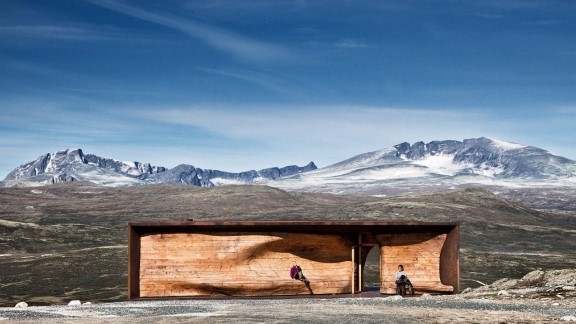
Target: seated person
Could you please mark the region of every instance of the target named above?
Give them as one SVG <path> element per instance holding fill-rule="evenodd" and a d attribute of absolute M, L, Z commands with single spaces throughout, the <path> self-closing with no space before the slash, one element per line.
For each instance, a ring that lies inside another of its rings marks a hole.
<path fill-rule="evenodd" d="M 409 281 L 407 275 L 404 271 L 404 269 L 403 265 L 399 265 L 398 267 L 398 271 L 396 274 L 396 276 L 397 294 L 402 295 L 404 295 L 404 292 L 406 284 L 410 282 Z"/>

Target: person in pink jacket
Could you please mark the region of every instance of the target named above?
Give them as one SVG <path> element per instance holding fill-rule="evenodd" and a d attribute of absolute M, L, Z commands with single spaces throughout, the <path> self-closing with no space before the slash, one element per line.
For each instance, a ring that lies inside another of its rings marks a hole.
<path fill-rule="evenodd" d="M 308 280 L 303 274 L 301 267 L 296 264 L 296 262 L 292 262 L 292 267 L 290 270 L 290 275 L 292 279 L 294 279 L 302 281 L 307 285 L 309 284 L 309 281 Z"/>

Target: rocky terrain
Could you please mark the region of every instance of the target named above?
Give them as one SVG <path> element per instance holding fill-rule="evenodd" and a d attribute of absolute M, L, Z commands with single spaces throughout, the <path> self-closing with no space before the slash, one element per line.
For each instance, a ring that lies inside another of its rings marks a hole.
<path fill-rule="evenodd" d="M 97 186 L 89 183 L 66 183 L 32 188 L 0 188 L 0 256 L 2 263 L 0 270 L 0 306 L 14 306 L 17 302 L 25 301 L 32 305 L 66 304 L 70 300 L 77 299 L 94 303 L 125 300 L 127 293 L 127 223 L 134 220 L 157 219 L 228 219 L 261 220 L 302 219 L 307 220 L 330 219 L 370 219 L 387 220 L 462 221 L 461 254 L 461 288 L 475 287 L 504 278 L 518 279 L 533 270 L 576 268 L 576 243 L 573 238 L 576 231 L 576 218 L 573 211 L 550 209 L 535 210 L 502 198 L 484 189 L 474 188 L 388 197 L 337 196 L 324 194 L 292 193 L 264 186 L 227 186 L 212 188 L 204 188 L 180 185 L 159 185 L 113 188 Z M 376 282 L 378 265 L 374 261 L 378 257 L 372 255 L 365 271 L 368 285 Z"/>
<path fill-rule="evenodd" d="M 31 323 L 41 321 L 45 323 L 80 322 L 125 323 L 140 322 L 179 323 L 270 323 L 291 323 L 295 321 L 306 323 L 381 323 L 385 322 L 406 323 L 551 323 L 576 321 L 576 269 L 546 271 L 536 270 L 519 279 L 504 279 L 474 289 L 470 288 L 461 294 L 440 296 L 418 295 L 413 297 L 387 296 L 348 295 L 341 298 L 316 297 L 312 298 L 252 298 L 198 299 L 162 301 L 140 301 L 93 304 L 83 304 L 79 301 L 73 301 L 69 305 L 30 307 L 0 308 L 0 319 Z"/>

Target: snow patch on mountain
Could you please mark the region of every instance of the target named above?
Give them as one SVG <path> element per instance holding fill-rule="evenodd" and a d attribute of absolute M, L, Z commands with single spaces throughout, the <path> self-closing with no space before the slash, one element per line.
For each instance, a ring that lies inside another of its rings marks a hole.
<path fill-rule="evenodd" d="M 496 139 L 489 139 L 495 147 L 505 151 L 507 150 L 511 150 L 522 149 L 527 147 L 529 146 L 525 145 L 509 142 L 504 141 Z"/>
<path fill-rule="evenodd" d="M 444 175 L 453 175 L 464 170 L 468 169 L 472 166 L 468 164 L 453 163 L 454 155 L 448 154 L 439 154 L 437 155 L 429 155 L 425 158 L 421 160 L 409 161 L 413 165 L 419 165 L 425 167 L 429 173 L 434 173 Z"/>
<path fill-rule="evenodd" d="M 232 185 L 242 185 L 247 183 L 243 181 L 238 179 L 231 179 L 217 178 L 214 178 L 210 179 L 211 183 L 215 186 Z"/>

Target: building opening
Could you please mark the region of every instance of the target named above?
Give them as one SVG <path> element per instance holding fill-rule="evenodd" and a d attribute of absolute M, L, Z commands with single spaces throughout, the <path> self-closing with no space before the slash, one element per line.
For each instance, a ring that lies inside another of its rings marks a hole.
<path fill-rule="evenodd" d="M 380 288 L 380 249 L 378 245 L 370 247 L 363 247 L 366 249 L 370 249 L 366 258 L 365 264 L 363 268 L 363 291 L 378 291 Z"/>

